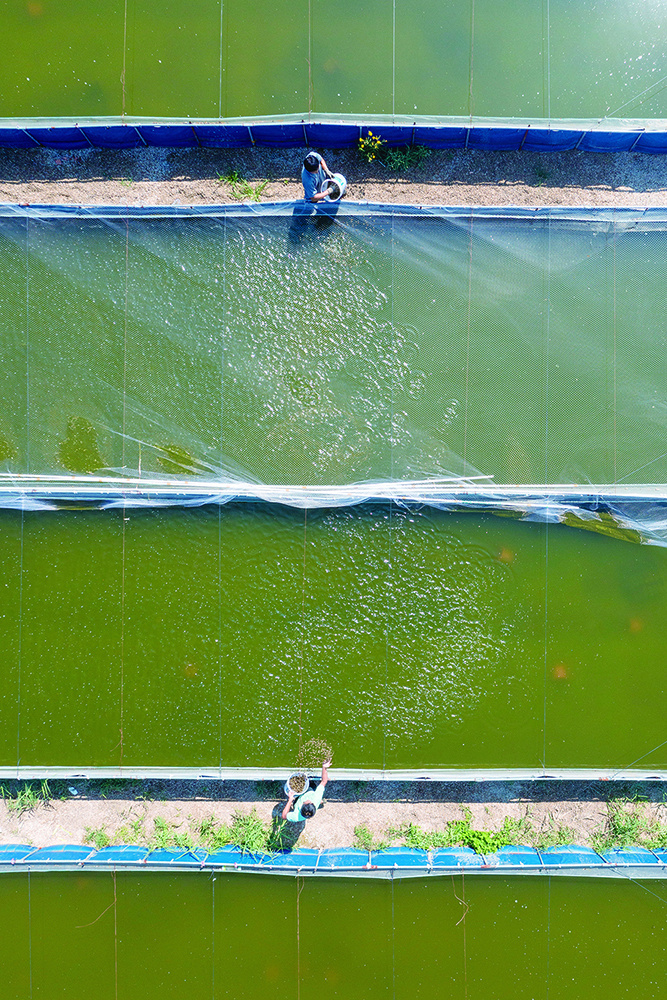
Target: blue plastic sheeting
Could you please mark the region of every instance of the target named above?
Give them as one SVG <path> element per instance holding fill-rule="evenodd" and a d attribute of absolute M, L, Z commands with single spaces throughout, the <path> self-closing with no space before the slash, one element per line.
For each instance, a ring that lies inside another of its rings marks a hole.
<path fill-rule="evenodd" d="M 226 148 L 242 148 L 252 146 L 253 141 L 249 126 L 245 125 L 194 125 L 194 131 L 201 147 Z"/>
<path fill-rule="evenodd" d="M 251 131 L 254 144 L 267 147 L 284 148 L 304 147 L 309 144 L 303 122 L 293 124 L 281 124 L 277 125 L 269 124 L 256 125 L 252 127 Z"/>
<path fill-rule="evenodd" d="M 230 844 L 208 855 L 204 849 L 156 849 L 126 845 L 109 847 L 96 850 L 79 845 L 60 845 L 34 850 L 27 845 L 0 845 L 0 867 L 42 867 L 54 865 L 67 869 L 95 868 L 139 868 L 149 870 L 207 870 L 223 867 L 255 872 L 322 874 L 392 874 L 415 875 L 442 874 L 455 870 L 468 869 L 481 874 L 499 869 L 525 869 L 527 874 L 583 874 L 587 873 L 618 875 L 620 871 L 649 865 L 658 878 L 667 878 L 667 850 L 650 851 L 639 846 L 611 850 L 600 855 L 588 847 L 566 846 L 539 852 L 526 846 L 507 846 L 487 858 L 466 847 L 452 847 L 429 852 L 403 846 L 370 853 L 352 848 L 341 848 L 322 851 L 304 848 L 292 852 L 258 855 L 244 852 Z"/>
<path fill-rule="evenodd" d="M 90 847 L 86 847 L 74 845 L 54 845 L 52 846 L 38 849 L 29 854 L 24 860 L 28 864 L 74 863 L 86 860 L 95 853 Z"/>
<path fill-rule="evenodd" d="M 602 856 L 604 860 L 611 864 L 621 864 L 626 865 L 635 864 L 659 864 L 658 858 L 653 852 L 643 847 L 633 846 L 634 847 L 616 848 L 603 852 Z"/>
<path fill-rule="evenodd" d="M 522 867 L 520 866 L 538 867 L 542 865 L 542 860 L 538 851 L 527 846 L 506 846 L 499 849 L 495 854 L 487 856 L 487 862 L 491 865 L 503 867 L 503 866 Z"/>
<path fill-rule="evenodd" d="M 577 131 L 561 129 L 542 129 L 538 128 L 528 130 L 525 134 L 522 149 L 526 151 L 542 152 L 571 150 L 578 146 L 584 135 L 584 131 Z"/>
<path fill-rule="evenodd" d="M 141 137 L 148 146 L 165 147 L 197 147 L 199 142 L 192 126 L 144 125 L 137 129 Z"/>
<path fill-rule="evenodd" d="M 650 154 L 663 154 L 667 153 L 667 132 L 643 132 L 640 136 L 635 147 L 635 151 Z"/>
<path fill-rule="evenodd" d="M 150 853 L 149 848 L 124 845 L 122 846 L 112 846 L 100 849 L 94 854 L 94 860 L 96 865 L 108 865 L 112 867 L 116 865 L 141 864 L 145 862 Z"/>
<path fill-rule="evenodd" d="M 571 846 L 560 846 L 548 849 L 542 850 L 541 855 L 543 863 L 550 866 L 562 866 L 581 865 L 590 866 L 602 864 L 603 859 L 599 854 L 590 848 L 575 845 Z"/>
<path fill-rule="evenodd" d="M 29 845 L 10 845 L 0 845 L 0 864 L 12 863 L 21 860 L 33 851 L 33 847 Z"/>
<path fill-rule="evenodd" d="M 92 145 L 113 148 L 129 148 L 137 145 L 137 134 L 148 145 L 164 147 L 198 146 L 228 148 L 246 148 L 254 145 L 279 148 L 311 146 L 338 149 L 355 147 L 360 136 L 372 131 L 390 146 L 420 144 L 435 149 L 467 148 L 481 150 L 567 151 L 575 148 L 592 152 L 619 152 L 633 150 L 648 153 L 667 153 L 667 130 L 647 132 L 642 128 L 561 127 L 552 128 L 546 123 L 525 122 L 476 124 L 426 124 L 416 121 L 402 124 L 293 121 L 206 123 L 196 121 L 111 123 L 101 119 L 79 124 L 68 120 L 47 126 L 5 125 L 11 119 L 4 119 L 0 131 L 0 146 L 19 148 L 38 146 L 57 149 L 78 149 Z"/>
<path fill-rule="evenodd" d="M 316 849 L 301 848 L 290 852 L 286 852 L 275 855 L 268 855 L 262 859 L 261 866 L 264 869 L 282 869 L 297 870 L 305 868 L 310 869 L 316 869 L 321 852 Z"/>
<path fill-rule="evenodd" d="M 330 148 L 350 148 L 356 146 L 361 133 L 359 126 L 353 125 L 329 124 L 306 124 L 305 129 L 308 146 Z"/>
<path fill-rule="evenodd" d="M 432 864 L 433 868 L 444 867 L 480 867 L 486 865 L 484 857 L 475 853 L 470 847 L 453 847 L 435 850 L 432 855 Z"/>
<path fill-rule="evenodd" d="M 371 857 L 371 865 L 380 868 L 424 868 L 430 866 L 429 854 L 425 851 L 401 846 L 372 852 Z"/>
<path fill-rule="evenodd" d="M 15 128 L 0 128 L 0 147 L 7 148 L 39 148 L 39 143 L 23 129 Z"/>
<path fill-rule="evenodd" d="M 358 850 L 351 848 L 341 848 L 323 851 L 320 857 L 318 868 L 328 868 L 342 870 L 358 870 L 369 867 L 369 852 Z"/>
<path fill-rule="evenodd" d="M 91 144 L 82 130 L 77 127 L 64 127 L 59 126 L 46 128 L 30 128 L 28 133 L 38 144 L 47 148 L 58 149 L 72 149 L 89 148 Z"/>
<path fill-rule="evenodd" d="M 525 128 L 516 129 L 496 127 L 482 128 L 477 127 L 470 129 L 467 144 L 468 148 L 481 150 L 494 151 L 516 150 L 520 148 L 527 132 Z"/>
<path fill-rule="evenodd" d="M 242 851 L 233 845 L 228 845 L 208 855 L 206 861 L 206 865 L 226 865 L 230 866 L 243 865 L 254 865 L 259 866 L 262 864 L 263 856 L 258 856 Z"/>
<path fill-rule="evenodd" d="M 641 134 L 640 132 L 632 133 L 618 133 L 598 132 L 592 131 L 584 134 L 578 148 L 584 151 L 595 152 L 621 152 L 631 150 L 635 145 Z"/>
<path fill-rule="evenodd" d="M 465 147 L 468 137 L 469 129 L 461 126 L 416 126 L 413 131 L 413 143 L 417 145 L 423 145 L 433 149 L 452 149 Z"/>
<path fill-rule="evenodd" d="M 177 865 L 179 868 L 186 867 L 198 868 L 202 866 L 207 857 L 207 852 L 202 850 L 190 849 L 158 849 L 151 851 L 146 859 L 146 863 L 150 865 L 158 865 L 162 866 Z"/>
<path fill-rule="evenodd" d="M 81 128 L 91 145 L 103 148 L 120 149 L 141 147 L 147 145 L 134 126 L 113 125 L 95 125 Z"/>

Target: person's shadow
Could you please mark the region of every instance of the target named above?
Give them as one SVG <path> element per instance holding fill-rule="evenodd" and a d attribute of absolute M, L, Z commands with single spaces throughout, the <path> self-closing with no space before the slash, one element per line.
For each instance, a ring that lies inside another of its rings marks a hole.
<path fill-rule="evenodd" d="M 304 200 L 296 203 L 293 210 L 291 223 L 288 233 L 288 242 L 295 247 L 307 238 L 313 239 L 317 238 L 333 226 L 341 201 L 313 203 Z"/>
<path fill-rule="evenodd" d="M 282 819 L 283 804 L 277 803 L 272 810 L 272 824 L 268 839 L 268 847 L 273 852 L 289 852 L 293 850 L 306 825 L 304 820 L 296 823 Z"/>

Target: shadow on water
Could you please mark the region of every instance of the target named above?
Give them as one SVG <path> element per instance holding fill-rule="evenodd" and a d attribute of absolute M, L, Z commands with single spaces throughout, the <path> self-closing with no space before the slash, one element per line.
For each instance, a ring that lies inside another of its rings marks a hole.
<path fill-rule="evenodd" d="M 334 202 L 315 204 L 306 201 L 296 202 L 293 210 L 291 222 L 287 237 L 288 245 L 294 249 L 306 240 L 310 242 L 320 239 L 332 229 L 341 202 Z"/>

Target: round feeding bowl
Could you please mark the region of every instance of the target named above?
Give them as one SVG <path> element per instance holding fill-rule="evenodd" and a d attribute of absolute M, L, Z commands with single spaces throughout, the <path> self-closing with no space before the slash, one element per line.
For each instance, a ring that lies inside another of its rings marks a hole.
<path fill-rule="evenodd" d="M 322 185 L 322 190 L 327 196 L 326 201 L 338 201 L 345 193 L 347 186 L 346 178 L 341 173 L 336 173 L 331 177 L 326 179 Z"/>

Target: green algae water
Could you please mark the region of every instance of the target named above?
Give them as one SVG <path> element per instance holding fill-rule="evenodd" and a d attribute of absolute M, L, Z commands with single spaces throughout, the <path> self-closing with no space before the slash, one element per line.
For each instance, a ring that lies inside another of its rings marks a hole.
<path fill-rule="evenodd" d="M 64 874 L 4 874 L 0 879 L 0 910 L 4 930 L 0 950 L 5 1000 L 65 995 L 72 1000 L 90 997 L 91 982 L 98 998 L 233 997 L 344 997 L 350 1000 L 448 995 L 511 1000 L 546 995 L 557 1000 L 614 996 L 648 1000 L 658 995 L 667 970 L 661 935 L 665 908 L 659 883 L 585 879 L 476 877 L 365 883 L 349 879 L 303 880 L 268 876 L 68 873 Z"/>
<path fill-rule="evenodd" d="M 0 561 L 2 670 L 0 762 L 4 765 L 258 767 L 291 767 L 301 741 L 318 736 L 335 748 L 336 766 L 396 769 L 439 767 L 623 767 L 665 768 L 664 731 L 664 623 L 667 601 L 667 549 L 615 540 L 567 527 L 381 505 L 306 512 L 246 503 L 198 510 L 5 512 L 0 515 Z"/>
<path fill-rule="evenodd" d="M 659 39 L 665 30 L 664 2 L 569 0 L 506 0 L 501 6 L 488 0 L 398 0 L 391 2 L 339 0 L 334 10 L 326 0 L 293 3 L 257 0 L 250 11 L 242 0 L 173 0 L 157 5 L 144 0 L 103 0 L 84 6 L 71 0 L 2 0 L 0 11 L 9 45 L 0 78 L 0 115 L 41 117 L 115 115 L 205 117 L 307 113 L 564 118 L 665 118 L 666 110 Z"/>
<path fill-rule="evenodd" d="M 232 211 L 205 218 L 67 214 L 13 211 L 0 218 L 0 326 L 5 364 L 0 375 L 0 467 L 8 473 L 144 475 L 198 480 L 235 477 L 262 483 L 325 484 L 476 474 L 491 476 L 493 484 L 667 483 L 662 400 L 667 392 L 667 347 L 663 311 L 663 263 L 667 247 L 667 226 L 659 214 L 601 212 L 493 217 L 466 212 L 438 217 L 387 215 L 342 207 L 335 218 L 305 218 L 289 206 L 247 217 Z"/>

